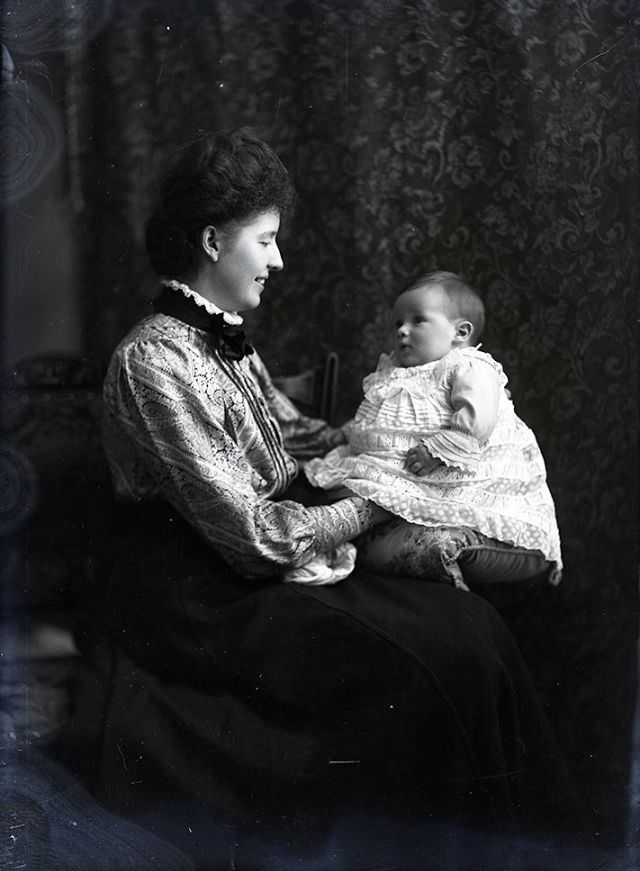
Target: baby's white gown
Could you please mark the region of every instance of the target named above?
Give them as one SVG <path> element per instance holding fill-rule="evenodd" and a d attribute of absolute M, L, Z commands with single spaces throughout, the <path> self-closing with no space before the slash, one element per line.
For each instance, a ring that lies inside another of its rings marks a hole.
<path fill-rule="evenodd" d="M 534 433 L 516 414 L 506 388 L 507 379 L 500 364 L 486 353 L 475 348 L 454 349 L 438 361 L 412 367 L 397 367 L 392 356 L 382 354 L 376 371 L 363 380 L 364 398 L 353 420 L 344 427 L 349 443 L 335 448 L 323 458 L 305 463 L 305 472 L 311 484 L 327 489 L 344 486 L 412 523 L 428 526 L 466 526 L 504 543 L 541 552 L 561 569 L 561 550 L 554 505 L 547 483 L 545 464 Z M 432 473 L 420 478 L 405 468 L 407 450 L 422 442 L 433 457 L 442 461 Z"/>

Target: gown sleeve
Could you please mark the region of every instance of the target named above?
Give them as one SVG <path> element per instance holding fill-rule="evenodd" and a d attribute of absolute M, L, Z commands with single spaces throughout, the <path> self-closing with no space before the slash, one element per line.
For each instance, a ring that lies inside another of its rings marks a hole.
<path fill-rule="evenodd" d="M 497 424 L 501 392 L 503 388 L 498 373 L 492 364 L 479 357 L 463 361 L 452 373 L 450 387 L 450 401 L 453 412 L 447 427 L 420 440 L 433 457 L 452 467 L 471 473 L 476 471 L 481 450 Z"/>
<path fill-rule="evenodd" d="M 232 567 L 248 576 L 270 576 L 307 562 L 320 551 L 329 550 L 361 533 L 373 524 L 373 509 L 368 501 L 358 498 L 345 499 L 328 506 L 306 507 L 289 500 L 275 501 L 261 496 L 254 486 L 256 473 L 235 439 L 227 405 L 239 399 L 223 390 L 211 391 L 202 373 L 191 370 L 189 357 L 177 347 L 156 342 L 139 341 L 122 349 L 113 362 L 105 386 L 105 443 L 114 478 L 118 482 L 118 445 L 126 442 L 128 454 L 135 450 L 138 464 L 151 479 L 153 497 L 168 501 Z M 120 475 L 120 495 L 126 499 L 126 483 Z"/>

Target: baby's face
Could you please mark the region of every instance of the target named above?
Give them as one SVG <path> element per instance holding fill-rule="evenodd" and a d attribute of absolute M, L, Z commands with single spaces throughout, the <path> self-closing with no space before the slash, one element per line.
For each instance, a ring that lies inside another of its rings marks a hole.
<path fill-rule="evenodd" d="M 441 358 L 453 348 L 456 337 L 457 319 L 452 317 L 448 310 L 448 298 L 439 286 L 417 286 L 402 293 L 397 299 L 393 308 L 396 358 L 399 364 L 404 367 L 416 366 L 436 361 Z"/>

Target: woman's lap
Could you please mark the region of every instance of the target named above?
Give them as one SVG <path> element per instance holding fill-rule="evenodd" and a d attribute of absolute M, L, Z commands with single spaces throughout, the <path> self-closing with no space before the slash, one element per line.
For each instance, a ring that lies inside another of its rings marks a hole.
<path fill-rule="evenodd" d="M 87 637 L 86 659 L 68 738 L 75 758 L 94 775 L 99 796 L 126 813 L 143 812 L 150 807 L 196 801 L 224 820 L 298 828 L 326 825 L 346 814 L 439 816 L 469 822 L 506 821 L 514 816 L 551 817 L 562 797 L 562 768 L 525 668 L 510 635 L 492 606 L 473 594 L 416 579 L 380 577 L 358 569 L 349 579 L 333 587 L 248 582 L 213 564 L 210 553 L 191 546 L 149 550 L 139 538 L 129 541 L 128 560 L 114 572 L 115 582 L 96 611 L 98 631 Z"/>

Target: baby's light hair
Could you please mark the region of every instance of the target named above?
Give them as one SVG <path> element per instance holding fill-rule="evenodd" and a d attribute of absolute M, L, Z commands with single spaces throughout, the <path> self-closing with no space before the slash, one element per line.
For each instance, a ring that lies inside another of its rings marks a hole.
<path fill-rule="evenodd" d="M 454 273 L 446 271 L 433 271 L 417 277 L 405 290 L 413 290 L 423 287 L 437 287 L 443 290 L 451 306 L 455 308 L 454 315 L 469 321 L 473 327 L 472 337 L 475 342 L 483 332 L 485 321 L 484 305 L 478 293 L 460 276 Z"/>

